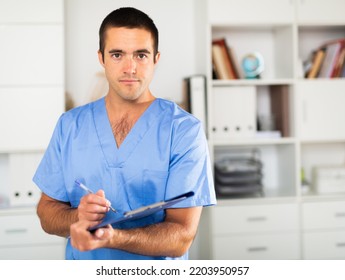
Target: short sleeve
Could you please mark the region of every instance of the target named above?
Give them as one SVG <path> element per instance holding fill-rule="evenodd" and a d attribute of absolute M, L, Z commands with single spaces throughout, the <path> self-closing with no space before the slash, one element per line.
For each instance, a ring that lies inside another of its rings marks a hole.
<path fill-rule="evenodd" d="M 176 205 L 176 207 L 207 206 L 216 204 L 216 201 L 213 178 L 209 154 L 208 146 L 205 133 L 199 120 L 192 118 L 180 123 L 174 131 L 174 133 L 171 150 L 172 149 L 168 182 L 167 183 L 166 199 L 188 191 L 194 191 L 194 196 Z"/>
<path fill-rule="evenodd" d="M 39 187 L 41 191 L 50 197 L 58 200 L 68 202 L 68 197 L 64 182 L 64 180 L 61 156 L 61 136 L 62 120 L 63 116 L 61 116 L 54 130 L 51 140 L 35 173 L 33 179 L 34 183 Z"/>

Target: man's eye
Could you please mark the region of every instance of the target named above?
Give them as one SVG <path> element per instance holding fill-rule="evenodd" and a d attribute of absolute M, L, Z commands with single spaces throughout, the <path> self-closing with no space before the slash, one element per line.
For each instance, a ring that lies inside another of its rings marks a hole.
<path fill-rule="evenodd" d="M 121 54 L 119 53 L 116 53 L 112 54 L 112 57 L 116 59 L 117 59 L 121 58 Z"/>
<path fill-rule="evenodd" d="M 143 53 L 142 54 L 138 54 L 137 57 L 142 60 L 143 59 L 147 58 L 147 55 Z"/>

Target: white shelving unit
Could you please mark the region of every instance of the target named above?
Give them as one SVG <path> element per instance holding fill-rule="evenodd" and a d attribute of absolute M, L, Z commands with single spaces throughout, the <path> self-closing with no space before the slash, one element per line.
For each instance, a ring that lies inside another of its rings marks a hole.
<path fill-rule="evenodd" d="M 218 198 L 218 205 L 204 210 L 198 238 L 200 239 L 200 258 L 207 259 L 345 259 L 345 193 L 331 194 L 319 194 L 314 189 L 312 172 L 315 166 L 324 165 L 345 165 L 345 112 L 343 108 L 345 101 L 345 79 L 319 79 L 307 80 L 303 78 L 302 63 L 312 51 L 328 40 L 345 37 L 345 1 L 335 0 L 328 1 L 290 0 L 249 0 L 245 1 L 225 0 L 207 0 L 208 31 L 207 52 L 209 145 L 213 162 L 227 153 L 235 153 L 241 150 L 259 149 L 263 165 L 263 194 L 236 198 Z M 239 60 L 248 53 L 258 51 L 263 55 L 266 68 L 259 79 L 212 80 L 211 41 L 220 38 L 225 38 Z M 244 131 L 259 114 L 272 114 L 271 101 L 279 95 L 280 99 L 279 108 L 286 111 L 281 115 L 275 115 L 275 119 L 284 122 L 283 138 L 255 138 L 255 131 Z M 301 178 L 302 167 L 311 185 L 309 191 L 305 192 L 302 187 Z"/>
<path fill-rule="evenodd" d="M 64 110 L 64 0 L 51 0 L 47 1 L 37 0 L 0 1 L 0 35 L 1 39 L 0 50 L 0 176 L 0 259 L 64 259 L 64 239 L 46 234 L 41 228 L 35 207 L 40 195 L 38 188 L 32 183 L 32 178 L 51 137 L 57 119 Z"/>

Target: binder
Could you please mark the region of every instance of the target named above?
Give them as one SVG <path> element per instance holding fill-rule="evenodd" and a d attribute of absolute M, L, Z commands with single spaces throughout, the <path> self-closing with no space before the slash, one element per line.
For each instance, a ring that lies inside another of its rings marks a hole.
<path fill-rule="evenodd" d="M 203 126 L 205 133 L 207 133 L 207 109 L 206 86 L 206 76 L 199 74 L 198 74 L 184 78 L 184 93 L 183 91 L 184 106 L 183 104 L 184 109 L 192 114 L 200 120 Z"/>
<path fill-rule="evenodd" d="M 230 141 L 234 139 L 247 138 L 253 138 L 256 132 L 257 120 L 256 114 L 257 108 L 257 95 L 255 86 L 251 86 L 235 86 L 227 87 L 219 86 L 213 87 L 212 94 L 214 99 L 213 103 L 215 110 L 213 110 L 213 125 L 211 128 L 215 141 Z"/>
<path fill-rule="evenodd" d="M 190 191 L 180 195 L 167 200 L 158 202 L 145 206 L 129 211 L 121 213 L 119 212 L 115 213 L 111 211 L 107 212 L 105 217 L 101 223 L 91 228 L 90 227 L 90 231 L 94 231 L 98 228 L 108 226 L 106 225 L 112 224 L 112 225 L 145 217 L 170 207 L 177 203 L 182 201 L 194 195 L 194 191 Z"/>
<path fill-rule="evenodd" d="M 40 198 L 41 193 L 37 187 L 32 181 L 31 179 L 43 156 L 42 152 L 32 152 L 28 153 L 10 153 L 8 156 L 8 172 L 3 173 L 8 176 L 8 186 L 4 186 L 8 191 L 9 206 L 13 207 L 30 206 L 35 206 L 38 202 Z"/>

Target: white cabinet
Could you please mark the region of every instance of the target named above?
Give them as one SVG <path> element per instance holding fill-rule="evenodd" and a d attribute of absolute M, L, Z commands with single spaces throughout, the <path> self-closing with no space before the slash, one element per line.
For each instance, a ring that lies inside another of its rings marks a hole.
<path fill-rule="evenodd" d="M 296 53 L 294 46 L 295 35 L 294 20 L 294 6 L 289 1 L 246 1 L 241 3 L 233 1 L 208 1 L 209 9 L 209 41 L 207 42 L 210 48 L 213 40 L 224 39 L 233 53 L 234 61 L 240 73 L 240 79 L 228 80 L 213 79 L 212 57 L 208 55 L 208 102 L 209 140 L 211 144 L 211 153 L 215 161 L 224 154 L 232 154 L 241 151 L 245 153 L 253 149 L 260 150 L 260 159 L 263 164 L 264 197 L 286 197 L 295 196 L 298 192 L 296 187 L 298 172 L 296 168 L 297 152 L 297 146 L 294 137 L 294 125 L 292 99 L 292 88 L 294 84 L 295 70 L 294 60 Z M 243 56 L 254 52 L 259 52 L 264 58 L 264 70 L 259 79 L 245 79 L 240 67 Z M 260 19 L 262 15 L 250 16 L 245 12 L 249 6 L 253 6 L 255 11 L 268 10 L 263 8 L 270 5 L 270 13 L 273 17 L 267 15 Z M 263 131 L 262 127 L 272 127 L 275 131 Z M 226 17 L 225 12 L 231 14 Z M 237 20 L 238 16 L 242 20 Z"/>
<path fill-rule="evenodd" d="M 48 144 L 57 120 L 64 109 L 63 87 L 61 86 L 17 88 L 19 87 L 0 87 L 0 120 L 8 120 L 5 122 L 1 121 L 0 124 L 2 135 L 0 142 L 0 151 L 39 150 L 45 149 Z"/>
<path fill-rule="evenodd" d="M 332 201 L 330 202 L 315 202 L 303 203 L 302 211 L 303 225 L 303 230 L 313 230 L 332 229 L 345 230 L 345 205 L 344 201 Z"/>
<path fill-rule="evenodd" d="M 0 86 L 35 86 L 50 85 L 59 86 L 63 85 L 64 78 L 63 73 L 64 62 L 63 57 L 63 24 L 42 24 L 28 25 L 22 24 L 16 25 L 5 25 L 0 28 L 0 38 L 7 38 L 0 45 L 0 77 Z M 22 48 L 24 42 L 25 49 Z"/>
<path fill-rule="evenodd" d="M 303 256 L 307 259 L 345 259 L 345 200 L 341 201 L 321 202 L 314 202 L 304 203 L 302 207 L 303 243 Z"/>
<path fill-rule="evenodd" d="M 220 23 L 221 24 L 225 23 L 230 24 L 265 23 L 270 22 L 281 23 L 292 22 L 294 18 L 294 6 L 291 0 L 282 0 L 278 1 L 274 0 L 263 0 L 259 1 L 253 0 L 244 0 L 240 1 L 236 0 L 213 0 L 209 7 L 210 22 L 214 24 Z"/>
<path fill-rule="evenodd" d="M 0 128 L 1 132 L 0 145 L 0 259 L 64 259 L 64 240 L 47 234 L 43 232 L 35 211 L 35 207 L 40 196 L 40 190 L 32 183 L 32 178 L 42 156 L 48 144 L 58 118 L 65 111 L 64 68 L 64 0 L 2 0 L 0 4 L 0 35 L 1 39 L 0 52 Z"/>
<path fill-rule="evenodd" d="M 57 23 L 61 24 L 64 20 L 64 15 L 63 11 L 64 7 L 64 2 L 59 0 L 16 0 L 10 1 L 2 0 L 0 3 L 0 23 L 12 24 L 16 24 L 20 23 L 24 24 L 31 23 Z"/>
<path fill-rule="evenodd" d="M 299 241 L 299 222 L 298 205 L 294 203 L 275 204 L 265 205 L 227 205 L 223 202 L 222 205 L 206 210 L 210 216 L 211 223 L 207 229 L 202 228 L 203 232 L 209 230 L 210 242 L 210 250 L 204 253 L 203 258 L 224 259 L 273 259 L 277 258 L 284 259 L 300 259 Z"/>
<path fill-rule="evenodd" d="M 0 229 L 0 259 L 4 260 L 17 259 L 25 260 L 28 259 L 64 259 L 65 243 L 65 239 L 55 236 L 46 234 L 41 228 L 39 220 L 34 210 L 29 208 L 20 209 L 0 210 L 0 224 L 2 225 Z"/>
<path fill-rule="evenodd" d="M 303 255 L 304 259 L 316 259 L 325 260 L 325 259 L 336 260 L 334 259 L 344 260 L 345 254 L 345 230 L 341 231 L 332 231 L 308 232 L 303 234 Z"/>
<path fill-rule="evenodd" d="M 210 246 L 203 251 L 203 255 L 218 258 L 288 259 L 339 258 L 343 257 L 342 251 L 345 243 L 341 235 L 344 229 L 340 221 L 328 228 L 326 222 L 332 220 L 328 215 L 327 209 L 322 213 L 315 210 L 309 211 L 309 203 L 333 203 L 335 199 L 344 203 L 345 193 L 322 194 L 315 192 L 313 185 L 313 169 L 318 166 L 336 166 L 345 164 L 345 109 L 345 78 L 328 78 L 305 79 L 303 65 L 313 51 L 327 41 L 345 37 L 345 2 L 341 0 L 322 1 L 302 0 L 278 0 L 245 1 L 207 0 L 208 23 L 206 44 L 208 49 L 206 71 L 208 79 L 208 137 L 213 163 L 227 155 L 238 155 L 255 149 L 259 151 L 262 168 L 262 192 L 230 197 L 218 196 L 218 205 L 202 215 L 206 225 L 210 223 L 214 227 L 205 238 L 212 240 Z M 240 73 L 240 78 L 225 80 L 215 79 L 217 70 L 212 59 L 212 42 L 219 39 L 225 39 Z M 256 52 L 262 55 L 264 63 L 264 70 L 258 78 L 246 79 L 241 66 L 245 55 Z M 257 219 L 257 223 L 248 223 L 245 217 L 248 211 L 266 218 Z M 318 218 L 323 225 L 321 228 L 309 228 L 313 219 Z M 278 216 L 260 215 L 265 205 Z M 304 191 L 301 178 L 302 170 L 305 177 L 303 183 L 309 187 L 308 191 Z M 286 204 L 293 208 L 288 211 L 283 210 Z M 249 132 L 248 128 L 254 125 L 254 129 Z M 323 208 L 318 204 L 317 209 Z"/>
<path fill-rule="evenodd" d="M 345 10 L 345 2 L 342 0 L 330 0 L 326 1 L 318 0 L 320 1 L 310 0 L 296 0 L 297 4 L 297 20 L 299 24 L 325 24 L 344 23 L 344 15 L 343 11 Z"/>
<path fill-rule="evenodd" d="M 343 104 L 345 104 L 345 81 L 341 80 L 335 81 L 326 80 L 328 81 L 300 82 L 296 84 L 297 100 L 298 98 L 297 107 L 298 120 L 297 122 L 299 134 L 299 138 L 302 140 L 340 140 L 345 139 L 345 123 L 341 120 L 345 120 L 345 111 L 343 108 Z"/>
<path fill-rule="evenodd" d="M 214 238 L 214 254 L 212 258 L 222 260 L 227 259 L 240 260 L 238 259 L 261 260 L 283 259 L 286 260 L 300 259 L 299 238 L 298 232 L 293 233 L 267 234 L 258 234 L 254 233 L 250 235 L 222 236 Z"/>
<path fill-rule="evenodd" d="M 270 232 L 293 231 L 298 230 L 298 208 L 296 204 L 288 203 L 290 204 L 262 205 L 248 205 L 222 206 L 214 208 L 212 213 L 212 217 L 214 225 L 214 231 L 216 235 L 235 234 L 240 234 L 254 232 L 266 233 Z"/>

